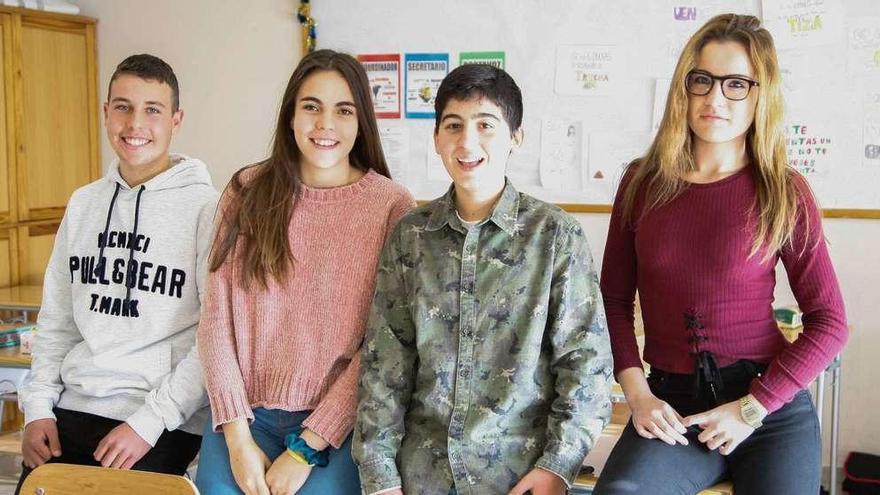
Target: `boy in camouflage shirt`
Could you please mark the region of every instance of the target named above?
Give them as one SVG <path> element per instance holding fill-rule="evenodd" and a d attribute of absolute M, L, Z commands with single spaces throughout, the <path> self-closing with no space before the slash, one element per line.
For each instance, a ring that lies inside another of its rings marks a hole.
<path fill-rule="evenodd" d="M 610 416 L 609 385 L 612 372 L 611 354 L 597 274 L 580 223 L 558 208 L 516 191 L 504 175 L 510 151 L 521 143 L 522 98 L 519 88 L 507 72 L 487 65 L 464 65 L 451 72 L 440 85 L 435 102 L 435 147 L 454 183 L 444 196 L 412 211 L 403 218 L 387 242 L 379 264 L 375 295 L 363 348 L 358 415 L 353 449 L 365 494 L 535 494 L 564 494 Z"/>

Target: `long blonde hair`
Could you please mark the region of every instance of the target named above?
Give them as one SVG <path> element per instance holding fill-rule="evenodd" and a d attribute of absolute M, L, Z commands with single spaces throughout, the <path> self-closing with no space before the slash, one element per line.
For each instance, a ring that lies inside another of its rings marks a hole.
<path fill-rule="evenodd" d="M 634 203 L 641 188 L 645 186 L 646 200 L 641 214 L 670 202 L 687 188 L 686 174 L 696 169 L 692 149 L 692 138 L 687 119 L 688 99 L 685 83 L 686 74 L 696 67 L 698 57 L 703 47 L 712 41 L 731 41 L 740 43 L 747 51 L 760 85 L 752 89 L 758 91 L 754 120 L 747 132 L 746 147 L 754 172 L 756 183 L 756 199 L 753 208 L 757 221 L 749 257 L 763 250 L 761 261 L 766 262 L 779 250 L 792 242 L 792 235 L 799 215 L 807 215 L 807 210 L 798 207 L 799 194 L 813 195 L 806 183 L 788 163 L 783 128 L 783 101 L 781 89 L 781 76 L 772 37 L 756 17 L 747 15 L 723 14 L 712 18 L 693 35 L 683 49 L 673 76 L 662 121 L 657 134 L 646 155 L 634 161 L 629 168 L 630 180 L 623 193 L 621 200 L 624 225 L 632 225 L 635 221 Z M 801 187 L 793 181 L 802 183 Z"/>

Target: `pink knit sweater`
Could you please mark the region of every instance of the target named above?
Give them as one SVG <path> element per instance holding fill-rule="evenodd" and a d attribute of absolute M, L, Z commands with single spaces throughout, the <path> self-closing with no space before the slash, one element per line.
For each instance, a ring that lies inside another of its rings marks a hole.
<path fill-rule="evenodd" d="M 253 420 L 252 408 L 261 407 L 291 411 L 313 410 L 304 424 L 338 449 L 352 429 L 355 420 L 357 382 L 360 364 L 360 349 L 373 292 L 378 258 L 385 239 L 415 201 L 405 188 L 371 170 L 356 183 L 338 188 L 320 189 L 304 187 L 294 209 L 289 230 L 289 241 L 294 261 L 292 272 L 284 281 L 271 280 L 267 289 L 254 282 L 247 288 L 240 287 L 239 265 L 229 257 L 219 270 L 209 274 L 198 335 L 198 344 L 212 410 L 214 427 L 242 418 Z"/>

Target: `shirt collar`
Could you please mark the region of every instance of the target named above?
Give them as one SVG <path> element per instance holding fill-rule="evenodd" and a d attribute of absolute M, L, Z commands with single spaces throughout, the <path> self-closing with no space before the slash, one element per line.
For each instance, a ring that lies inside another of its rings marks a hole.
<path fill-rule="evenodd" d="M 512 237 L 516 232 L 516 222 L 519 206 L 519 195 L 509 179 L 505 178 L 505 185 L 500 198 L 494 207 L 488 219 Z M 433 203 L 426 227 L 426 231 L 435 231 L 440 229 L 447 224 L 456 230 L 464 229 L 456 214 L 454 199 L 454 183 L 444 195 Z"/>

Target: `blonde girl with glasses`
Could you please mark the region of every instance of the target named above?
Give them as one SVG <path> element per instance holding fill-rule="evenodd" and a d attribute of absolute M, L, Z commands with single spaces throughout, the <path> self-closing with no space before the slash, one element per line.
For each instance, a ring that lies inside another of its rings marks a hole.
<path fill-rule="evenodd" d="M 805 387 L 832 361 L 848 337 L 841 291 L 824 241 L 820 212 L 805 179 L 787 164 L 784 136 L 780 71 L 771 35 L 754 16 L 727 14 L 713 17 L 687 42 L 676 67 L 662 124 L 647 154 L 631 163 L 615 199 L 604 258 L 601 285 L 609 326 L 617 376 L 633 415 L 600 476 L 595 494 L 692 493 L 730 477 L 738 494 L 818 493 L 820 477 L 820 438 L 816 414 Z M 803 315 L 804 331 L 798 340 L 789 345 L 777 328 L 773 315 L 775 266 L 781 260 Z M 633 302 L 638 290 L 645 326 L 644 356 L 640 356 L 634 333 Z M 641 357 L 651 366 L 646 379 Z"/>

